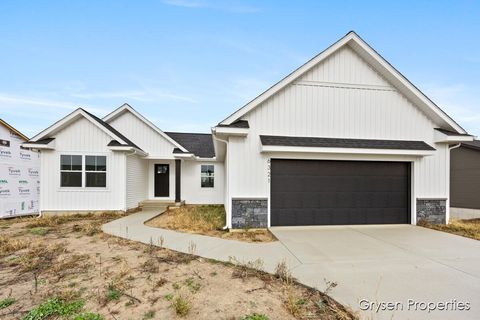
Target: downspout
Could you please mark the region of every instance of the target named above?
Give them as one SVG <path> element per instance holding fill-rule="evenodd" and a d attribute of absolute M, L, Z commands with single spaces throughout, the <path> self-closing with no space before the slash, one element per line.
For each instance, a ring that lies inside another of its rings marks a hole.
<path fill-rule="evenodd" d="M 459 143 L 450 147 L 449 148 L 450 151 L 454 149 L 459 148 L 461 145 L 461 143 Z"/>
<path fill-rule="evenodd" d="M 213 134 L 212 137 L 217 141 L 225 143 L 226 149 L 226 153 L 228 149 L 228 141 L 226 140 L 221 139 L 215 136 L 215 134 Z M 222 228 L 222 230 L 224 230 L 228 229 L 228 222 L 230 218 L 230 214 L 231 213 L 227 212 L 227 219 L 226 223 Z M 228 170 L 225 170 L 226 175 L 226 191 L 229 187 L 229 178 L 228 180 L 229 175 Z"/>

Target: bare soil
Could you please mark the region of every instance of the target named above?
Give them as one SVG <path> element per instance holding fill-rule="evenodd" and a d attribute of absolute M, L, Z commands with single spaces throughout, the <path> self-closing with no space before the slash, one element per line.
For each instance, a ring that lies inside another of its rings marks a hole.
<path fill-rule="evenodd" d="M 230 231 L 222 229 L 225 224 L 225 212 L 223 206 L 211 205 L 203 205 L 199 206 L 191 205 L 169 209 L 165 212 L 157 217 L 147 222 L 146 225 L 153 227 L 168 229 L 182 232 L 199 234 L 227 239 L 249 242 L 268 242 L 277 241 L 276 237 L 266 229 L 243 229 Z"/>
<path fill-rule="evenodd" d="M 480 240 L 480 219 L 468 219 L 464 220 L 452 220 L 448 225 L 433 224 L 423 221 L 419 221 L 418 225 L 436 230 L 450 233 L 465 237 L 471 238 L 476 240 Z"/>
<path fill-rule="evenodd" d="M 98 314 L 97 319 L 173 319 L 182 317 L 186 319 L 241 319 L 254 313 L 265 315 L 269 319 L 355 319 L 354 315 L 324 293 L 303 286 L 292 280 L 284 266 L 279 266 L 277 276 L 251 269 L 254 264 L 225 264 L 160 248 L 105 235 L 100 230 L 101 224 L 120 216 L 111 214 L 106 215 L 41 218 L 25 218 L 0 221 L 0 319 L 22 319 L 28 312 L 49 299 L 58 298 L 65 302 L 82 300 L 85 304 L 82 311 Z M 30 319 L 84 319 L 56 315 Z M 16 301 L 9 306 L 1 307 L 6 298 L 12 298 Z M 326 285 L 327 292 L 335 286 Z"/>

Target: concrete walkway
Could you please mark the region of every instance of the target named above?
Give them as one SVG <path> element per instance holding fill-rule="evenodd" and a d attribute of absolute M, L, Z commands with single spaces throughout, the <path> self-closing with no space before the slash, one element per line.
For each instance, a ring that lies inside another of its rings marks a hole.
<path fill-rule="evenodd" d="M 144 211 L 111 222 L 103 226 L 103 231 L 109 234 L 145 243 L 158 245 L 162 237 L 164 247 L 180 252 L 191 253 L 189 248 L 194 244 L 196 248 L 194 254 L 207 258 L 228 262 L 231 256 L 245 262 L 261 259 L 266 272 L 274 272 L 276 265 L 284 259 L 292 270 L 292 275 L 305 285 L 322 290 L 326 288 L 325 280 L 335 282 L 339 285 L 329 293 L 334 299 L 357 310 L 361 309 L 358 301 L 365 299 L 371 302 L 388 302 L 399 303 L 403 310 L 374 312 L 370 310 L 362 311 L 362 317 L 372 319 L 477 319 L 480 314 L 480 242 L 465 238 L 419 227 L 406 225 L 309 227 L 299 228 L 272 228 L 271 230 L 280 241 L 269 243 L 249 243 L 178 232 L 145 226 L 144 222 L 158 215 L 164 210 Z M 409 299 L 418 302 L 448 302 L 454 300 L 470 303 L 470 311 L 412 311 L 409 305 Z"/>
<path fill-rule="evenodd" d="M 270 272 L 274 272 L 275 266 L 284 259 L 291 268 L 301 265 L 297 258 L 279 241 L 267 243 L 251 243 L 180 232 L 147 226 L 143 223 L 164 212 L 166 208 L 163 209 L 142 211 L 110 222 L 102 226 L 102 230 L 108 234 L 148 244 L 159 245 L 163 237 L 163 247 L 173 250 L 185 253 L 191 253 L 189 248 L 194 244 L 195 248 L 194 254 L 206 258 L 227 262 L 233 257 L 242 262 L 254 261 L 260 259 L 262 260 L 265 271 Z"/>

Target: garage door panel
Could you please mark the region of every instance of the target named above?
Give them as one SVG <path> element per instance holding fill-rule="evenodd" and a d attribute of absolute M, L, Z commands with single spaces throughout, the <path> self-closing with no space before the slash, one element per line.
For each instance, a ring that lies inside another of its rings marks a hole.
<path fill-rule="evenodd" d="M 393 162 L 326 161 L 310 160 L 281 160 L 273 159 L 271 169 L 271 225 L 310 225 L 408 223 L 410 201 L 409 181 L 410 167 L 409 163 Z"/>

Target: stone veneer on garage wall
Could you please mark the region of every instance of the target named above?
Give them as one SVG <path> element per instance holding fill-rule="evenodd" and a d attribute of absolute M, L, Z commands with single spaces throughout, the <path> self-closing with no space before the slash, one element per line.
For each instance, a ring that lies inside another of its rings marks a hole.
<path fill-rule="evenodd" d="M 426 221 L 431 223 L 440 224 L 446 224 L 446 199 L 417 199 L 417 221 Z"/>
<path fill-rule="evenodd" d="M 232 199 L 232 229 L 251 228 L 267 228 L 268 220 L 268 203 L 267 199 Z"/>

